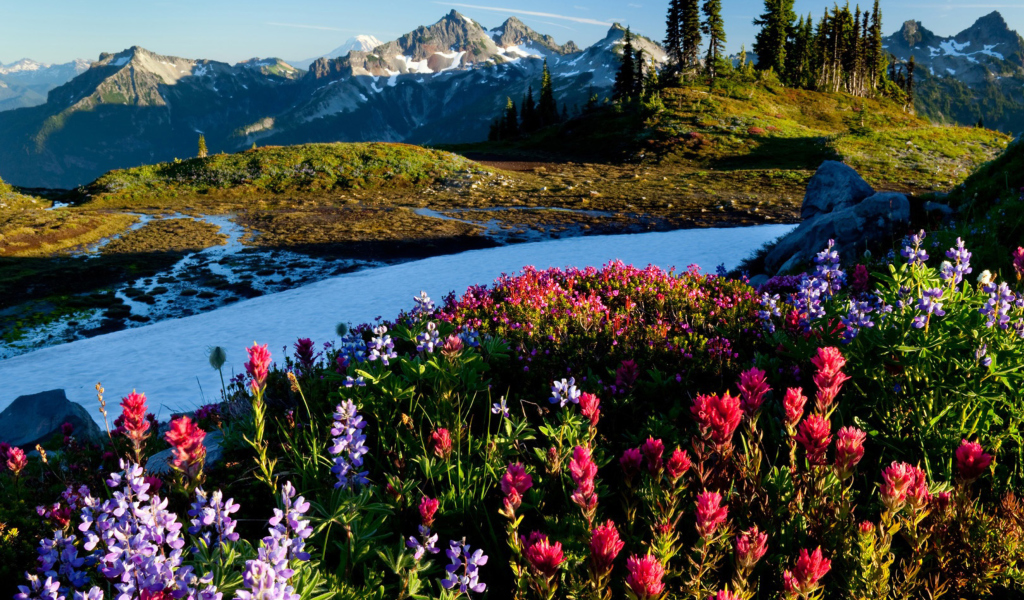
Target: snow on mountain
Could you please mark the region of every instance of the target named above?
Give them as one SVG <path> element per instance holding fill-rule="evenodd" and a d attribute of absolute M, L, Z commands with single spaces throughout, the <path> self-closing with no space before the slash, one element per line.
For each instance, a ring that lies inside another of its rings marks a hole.
<path fill-rule="evenodd" d="M 319 343 L 336 340 L 335 325 L 340 321 L 354 323 L 371 322 L 378 314 L 390 318 L 412 305 L 412 297 L 424 289 L 437 300 L 452 290 L 460 294 L 471 285 L 490 282 L 502 273 L 517 271 L 527 264 L 538 268 L 599 266 L 614 258 L 638 266 L 653 264 L 664 267 L 697 264 L 707 272 L 723 262 L 730 269 L 763 244 L 789 232 L 794 225 L 766 225 L 754 227 L 682 230 L 669 232 L 583 237 L 471 251 L 346 274 L 309 285 L 248 300 L 196 316 L 170 320 L 39 350 L 0 361 L 0 411 L 21 395 L 40 392 L 39 373 L 47 373 L 46 387 L 65 389 L 69 399 L 93 408 L 96 382 L 102 382 L 108 398 L 122 397 L 134 389 L 147 394 L 159 418 L 166 419 L 173 412 L 194 410 L 201 404 L 200 385 L 208 401 L 216 396 L 221 383 L 207 361 L 207 347 L 218 345 L 227 349 L 229 364 L 238 371 L 244 361 L 244 348 L 256 340 L 275 351 L 305 336 Z"/>
<path fill-rule="evenodd" d="M 43 63 L 29 59 L 23 59 L 7 65 L 0 64 L 0 111 L 39 105 L 46 102 L 47 94 L 50 90 L 69 81 L 89 68 L 90 61 L 80 59 L 62 64 L 53 64 Z"/>
<path fill-rule="evenodd" d="M 349 39 L 345 43 L 331 51 L 318 57 L 304 60 L 294 61 L 288 61 L 290 65 L 298 69 L 307 70 L 311 64 L 319 58 L 338 58 L 347 56 L 352 51 L 358 51 L 369 52 L 383 43 L 373 35 L 358 35 Z"/>

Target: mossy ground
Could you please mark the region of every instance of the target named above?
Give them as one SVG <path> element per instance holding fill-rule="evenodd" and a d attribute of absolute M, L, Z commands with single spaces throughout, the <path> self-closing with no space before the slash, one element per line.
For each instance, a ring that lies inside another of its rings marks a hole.
<path fill-rule="evenodd" d="M 169 251 L 185 253 L 198 251 L 216 245 L 224 244 L 229 237 L 221 233 L 216 225 L 188 218 L 173 218 L 150 221 L 140 228 L 112 240 L 102 248 L 103 254 L 161 252 Z"/>

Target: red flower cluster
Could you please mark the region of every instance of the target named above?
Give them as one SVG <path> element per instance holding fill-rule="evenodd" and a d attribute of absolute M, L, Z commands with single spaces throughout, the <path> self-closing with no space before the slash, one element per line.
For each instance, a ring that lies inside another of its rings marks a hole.
<path fill-rule="evenodd" d="M 655 478 L 659 477 L 663 467 L 663 459 L 664 445 L 662 440 L 649 437 L 645 443 L 641 446 L 641 449 L 648 472 Z"/>
<path fill-rule="evenodd" d="M 315 346 L 314 342 L 308 338 L 299 338 L 294 345 L 296 359 L 303 371 L 308 372 L 313 366 L 316 359 Z"/>
<path fill-rule="evenodd" d="M 838 348 L 832 347 L 819 348 L 816 356 L 810 361 L 818 369 L 813 378 L 818 390 L 816 400 L 817 411 L 828 414 L 843 384 L 849 377 L 841 372 L 847 361 L 842 355 Z"/>
<path fill-rule="evenodd" d="M 666 464 L 666 472 L 674 485 L 682 475 L 691 468 L 692 463 L 686 451 L 677 447 L 673 452 Z"/>
<path fill-rule="evenodd" d="M 654 600 L 661 595 L 665 587 L 662 579 L 665 574 L 664 568 L 653 555 L 649 554 L 643 557 L 631 556 L 627 561 L 627 567 L 629 574 L 626 580 L 626 584 L 639 600 Z"/>
<path fill-rule="evenodd" d="M 827 461 L 827 451 L 832 438 L 830 421 L 820 414 L 814 412 L 801 422 L 795 439 L 803 446 L 807 454 L 808 461 L 813 465 L 825 465 Z"/>
<path fill-rule="evenodd" d="M 759 411 L 763 403 L 765 396 L 770 389 L 767 383 L 765 372 L 755 367 L 741 373 L 739 385 L 743 410 L 748 416 L 752 416 Z"/>
<path fill-rule="evenodd" d="M 462 338 L 456 335 L 449 335 L 446 339 L 441 351 L 444 356 L 450 359 L 455 357 L 463 350 L 464 344 Z"/>
<path fill-rule="evenodd" d="M 264 386 L 268 375 L 271 362 L 271 356 L 266 344 L 259 346 L 254 342 L 253 346 L 246 349 L 249 356 L 249 361 L 244 364 L 245 368 L 251 379 L 250 383 L 250 387 L 253 393 L 258 393 Z"/>
<path fill-rule="evenodd" d="M 616 388 L 621 390 L 631 387 L 639 377 L 640 371 L 635 361 L 631 360 L 623 360 L 616 371 Z"/>
<path fill-rule="evenodd" d="M 439 458 L 446 460 L 450 457 L 452 450 L 452 440 L 449 431 L 445 428 L 439 428 L 431 434 L 431 447 L 434 454 Z"/>
<path fill-rule="evenodd" d="M 593 530 L 590 545 L 590 569 L 593 577 L 599 582 L 607 577 L 611 573 L 615 559 L 625 544 L 621 539 L 613 521 L 608 520 L 604 525 L 600 525 Z"/>
<path fill-rule="evenodd" d="M 190 479 L 196 478 L 202 470 L 206 454 L 206 449 L 203 443 L 206 433 L 186 415 L 172 421 L 168 430 L 163 438 L 172 446 L 174 453 L 173 466 L 182 472 Z"/>
<path fill-rule="evenodd" d="M 626 449 L 620 459 L 620 465 L 622 466 L 627 482 L 631 482 L 634 477 L 639 474 L 643 458 L 643 454 L 639 448 Z"/>
<path fill-rule="evenodd" d="M 127 397 L 123 398 L 121 403 L 122 411 L 121 428 L 132 444 L 136 455 L 136 461 L 141 460 L 142 445 L 148 436 L 147 432 L 151 426 L 146 417 L 147 408 L 145 394 L 138 394 L 133 390 Z"/>
<path fill-rule="evenodd" d="M 886 507 L 893 511 L 898 511 L 908 501 L 912 507 L 919 508 L 924 506 L 930 498 L 926 475 L 923 470 L 904 462 L 902 463 L 893 462 L 890 466 L 885 468 L 882 473 L 883 483 L 880 487 L 880 493 L 882 500 Z"/>
<path fill-rule="evenodd" d="M 536 574 L 549 582 L 557 575 L 558 570 L 564 559 L 561 543 L 557 542 L 551 543 L 546 535 L 539 532 L 533 531 L 528 538 L 522 538 L 525 557 Z"/>
<path fill-rule="evenodd" d="M 743 414 L 740 408 L 740 399 L 727 393 L 720 396 L 698 394 L 695 399 L 691 408 L 691 412 L 697 420 L 703 434 L 711 439 L 718 446 L 728 446 L 741 420 Z"/>
<path fill-rule="evenodd" d="M 582 414 L 589 419 L 592 427 L 596 427 L 600 417 L 600 400 L 596 395 L 584 392 L 579 399 L 579 406 Z"/>
<path fill-rule="evenodd" d="M 577 487 L 570 499 L 582 509 L 588 523 L 592 522 L 596 509 L 598 499 L 595 489 L 595 479 L 598 467 L 592 458 L 589 448 L 582 446 L 576 446 L 573 452 L 573 456 L 569 464 L 570 475 Z"/>
<path fill-rule="evenodd" d="M 722 496 L 717 492 L 706 491 L 697 496 L 696 518 L 697 520 L 697 529 L 700 536 L 706 539 L 713 537 L 717 529 L 726 522 L 728 513 L 727 506 L 722 505 Z"/>
<path fill-rule="evenodd" d="M 955 453 L 958 472 L 961 478 L 969 483 L 981 476 L 989 467 L 993 459 L 992 455 L 984 452 L 982 447 L 979 443 L 962 440 L 961 444 Z"/>
<path fill-rule="evenodd" d="M 796 563 L 792 571 L 786 570 L 783 575 L 784 587 L 788 593 L 809 596 L 818 588 L 820 579 L 830 571 L 831 561 L 823 556 L 820 547 L 809 553 L 805 548 L 801 550 Z"/>
<path fill-rule="evenodd" d="M 837 472 L 842 480 L 853 474 L 854 467 L 862 460 L 865 451 L 864 444 L 867 434 L 863 431 L 854 427 L 844 427 L 839 430 L 836 445 L 836 454 L 835 463 Z"/>
<path fill-rule="evenodd" d="M 6 451 L 6 459 L 5 461 L 7 469 L 13 472 L 14 476 L 17 478 L 22 470 L 27 466 L 27 458 L 25 453 L 20 447 L 9 447 Z"/>
<path fill-rule="evenodd" d="M 512 463 L 508 465 L 506 472 L 502 477 L 500 481 L 500 488 L 505 495 L 504 504 L 505 509 L 510 518 L 521 504 L 522 495 L 533 486 L 532 478 L 525 470 L 522 464 L 518 463 Z"/>
<path fill-rule="evenodd" d="M 808 398 L 802 394 L 802 388 L 789 388 L 786 392 L 783 402 L 786 418 L 786 424 L 790 429 L 794 430 L 802 418 L 806 402 Z"/>
<path fill-rule="evenodd" d="M 426 496 L 423 496 L 418 507 L 419 512 L 423 526 L 429 528 L 433 526 L 434 517 L 439 507 L 439 501 L 436 499 L 432 499 Z"/>
<path fill-rule="evenodd" d="M 767 550 L 767 534 L 760 531 L 756 526 L 752 526 L 751 528 L 740 533 L 735 540 L 736 559 L 739 566 L 744 569 L 751 569 L 763 557 Z"/>

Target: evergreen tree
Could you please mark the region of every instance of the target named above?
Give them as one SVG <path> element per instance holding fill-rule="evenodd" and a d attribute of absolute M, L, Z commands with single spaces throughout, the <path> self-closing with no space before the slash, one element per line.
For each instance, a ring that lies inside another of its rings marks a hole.
<path fill-rule="evenodd" d="M 708 36 L 708 49 L 705 67 L 713 82 L 717 74 L 717 64 L 725 47 L 726 37 L 723 20 L 721 16 L 721 0 L 705 0 L 702 8 L 705 18 L 702 28 L 703 32 Z"/>
<path fill-rule="evenodd" d="M 702 39 L 699 0 L 682 0 L 681 22 L 682 32 L 681 30 L 683 64 L 684 68 L 689 69 L 697 67 L 699 63 L 700 49 Z"/>
<path fill-rule="evenodd" d="M 745 44 L 741 45 L 739 60 L 738 63 L 738 68 L 744 71 L 747 63 L 747 53 L 745 48 Z"/>
<path fill-rule="evenodd" d="M 870 31 L 871 42 L 872 46 L 869 55 L 869 69 L 871 76 L 873 89 L 877 89 L 884 70 L 884 65 L 885 55 L 883 46 L 882 19 L 879 0 L 875 0 L 872 15 L 872 19 Z"/>
<path fill-rule="evenodd" d="M 254 141 L 251 147 L 251 150 L 256 150 L 257 148 L 256 142 Z"/>
<path fill-rule="evenodd" d="M 670 0 L 666 24 L 666 37 L 664 43 L 665 50 L 671 64 L 671 68 L 678 72 L 683 63 L 682 44 L 682 11 L 681 6 L 684 0 Z"/>
<path fill-rule="evenodd" d="M 539 124 L 537 116 L 537 110 L 533 95 L 532 84 L 523 99 L 520 112 L 521 124 L 521 131 L 527 133 L 535 131 L 539 128 Z"/>
<path fill-rule="evenodd" d="M 773 69 L 780 77 L 784 75 L 786 60 L 786 44 L 791 32 L 796 17 L 793 11 L 793 0 L 764 0 L 765 12 L 758 18 L 754 20 L 754 24 L 762 27 L 756 35 L 753 49 L 758 58 L 757 69 L 764 70 Z"/>
<path fill-rule="evenodd" d="M 588 91 L 588 101 L 585 107 L 584 112 L 589 113 L 597 109 L 599 105 L 599 98 L 597 93 L 594 89 L 592 84 Z"/>
<path fill-rule="evenodd" d="M 557 104 L 554 95 L 551 75 L 546 60 L 544 60 L 541 89 L 539 102 L 537 110 L 538 114 L 538 119 L 540 126 L 545 126 L 559 122 L 559 114 Z"/>
<path fill-rule="evenodd" d="M 624 43 L 622 49 L 622 62 L 614 82 L 613 91 L 613 98 L 618 101 L 625 101 L 630 99 L 636 86 L 634 79 L 636 70 L 634 63 L 634 49 L 632 43 L 632 36 L 629 28 L 627 27 L 624 38 Z"/>
<path fill-rule="evenodd" d="M 787 42 L 785 56 L 785 80 L 789 85 L 800 87 L 805 86 L 806 66 L 811 40 L 806 35 L 809 31 L 807 27 L 807 22 L 802 15 L 794 28 L 793 35 Z"/>
<path fill-rule="evenodd" d="M 914 73 L 916 65 L 915 59 L 913 54 L 911 54 L 906 65 L 907 74 L 906 79 L 906 91 L 908 98 L 908 105 L 912 108 L 914 104 Z"/>
<path fill-rule="evenodd" d="M 208 155 L 208 151 L 204 135 L 200 133 L 198 143 L 198 158 L 206 158 Z"/>
<path fill-rule="evenodd" d="M 638 48 L 634 54 L 634 63 L 636 70 L 634 77 L 634 87 L 632 97 L 642 97 L 644 93 L 646 82 L 646 72 L 648 71 L 646 61 L 644 57 L 645 53 L 643 50 Z"/>
<path fill-rule="evenodd" d="M 502 139 L 510 139 L 516 137 L 519 132 L 519 125 L 516 105 L 512 99 L 508 96 L 505 110 L 505 114 L 502 125 Z"/>

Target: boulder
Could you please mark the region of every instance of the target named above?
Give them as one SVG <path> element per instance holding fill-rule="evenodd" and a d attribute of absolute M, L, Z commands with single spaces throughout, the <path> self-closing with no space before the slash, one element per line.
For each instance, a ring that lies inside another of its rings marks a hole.
<path fill-rule="evenodd" d="M 945 219 L 953 214 L 954 210 L 946 204 L 930 201 L 926 201 L 923 205 L 923 209 L 926 215 L 930 217 L 936 217 L 941 219 Z"/>
<path fill-rule="evenodd" d="M 32 448 L 35 444 L 44 442 L 60 432 L 61 426 L 66 422 L 74 425 L 74 434 L 78 439 L 97 442 L 103 437 L 100 430 L 93 418 L 83 406 L 68 400 L 64 390 L 58 389 L 32 395 L 20 396 L 0 414 L 0 440 L 15 446 Z"/>
<path fill-rule="evenodd" d="M 843 163 L 835 161 L 824 161 L 812 177 L 808 183 L 801 211 L 801 218 L 806 220 L 821 214 L 828 213 L 857 204 L 875 192 L 860 176 L 854 169 Z"/>
<path fill-rule="evenodd" d="M 815 255 L 827 246 L 829 240 L 834 240 L 841 256 L 853 256 L 861 254 L 870 242 L 887 236 L 891 237 L 904 230 L 910 219 L 910 204 L 904 194 L 891 192 L 872 194 L 855 205 L 821 214 L 805 221 L 776 245 L 766 257 L 765 264 L 769 272 L 780 273 L 798 269 L 812 260 Z"/>
<path fill-rule="evenodd" d="M 223 435 L 218 430 L 207 434 L 204 439 L 203 442 L 206 447 L 206 455 L 204 463 L 204 469 L 208 469 L 213 465 L 221 460 L 223 456 Z M 162 475 L 166 475 L 172 471 L 171 463 L 173 459 L 173 449 L 168 448 L 149 457 L 146 463 L 146 470 L 153 474 Z"/>
<path fill-rule="evenodd" d="M 770 279 L 767 275 L 763 274 L 757 274 L 749 278 L 748 285 L 753 288 L 756 289 L 765 283 Z"/>

